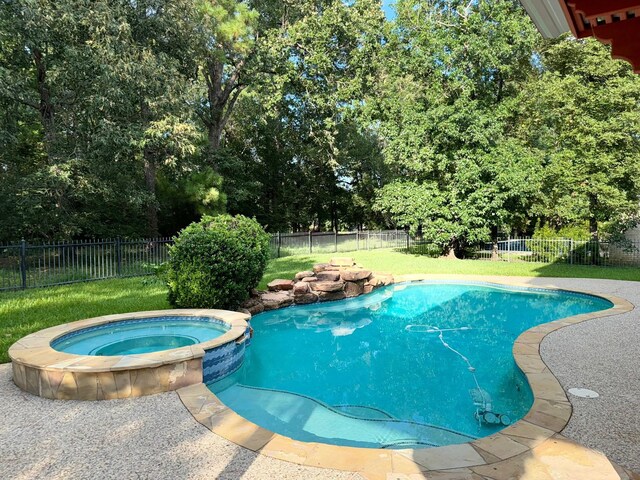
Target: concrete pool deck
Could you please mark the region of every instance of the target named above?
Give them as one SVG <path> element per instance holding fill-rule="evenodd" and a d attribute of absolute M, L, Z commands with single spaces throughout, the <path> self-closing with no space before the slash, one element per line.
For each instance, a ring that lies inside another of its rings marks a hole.
<path fill-rule="evenodd" d="M 0 400 L 4 415 L 0 428 L 0 478 L 270 478 L 365 478 L 412 479 L 425 478 L 420 467 L 412 471 L 408 465 L 396 473 L 369 467 L 362 473 L 313 468 L 268 457 L 237 446 L 212 433 L 197 422 L 182 405 L 175 392 L 137 399 L 100 402 L 52 401 L 28 395 L 13 385 L 9 365 L 0 365 Z M 590 388 L 601 393 L 598 399 L 586 400 L 568 395 L 575 411 L 563 432 L 536 446 L 525 455 L 484 466 L 465 468 L 430 474 L 426 478 L 439 479 L 502 479 L 515 478 L 542 479 L 553 478 L 582 479 L 629 478 L 623 470 L 616 471 L 604 456 L 580 447 L 573 440 L 601 451 L 618 464 L 640 472 L 640 361 L 637 354 L 640 337 L 640 312 L 636 310 L 627 313 L 591 320 L 550 333 L 541 343 L 541 357 L 566 390 L 573 387 Z M 582 279 L 481 277 L 483 281 L 506 283 L 514 282 L 588 291 L 622 297 L 640 306 L 640 283 Z M 355 469 L 357 458 L 345 458 L 345 464 L 353 463 Z"/>

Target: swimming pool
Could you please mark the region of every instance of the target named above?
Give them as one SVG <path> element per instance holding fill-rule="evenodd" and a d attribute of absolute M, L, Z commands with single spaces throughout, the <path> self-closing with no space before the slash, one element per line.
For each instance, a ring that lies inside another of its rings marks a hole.
<path fill-rule="evenodd" d="M 219 337 L 229 330 L 229 326 L 210 317 L 161 316 L 157 317 L 127 320 L 95 326 L 75 331 L 54 340 L 51 344 L 52 348 L 62 352 L 83 355 L 104 356 L 131 355 L 155 352 L 198 344 Z"/>
<path fill-rule="evenodd" d="M 247 419 L 267 429 L 298 440 L 374 448 L 414 448 L 455 444 L 490 435 L 523 417 L 532 406 L 533 397 L 526 380 L 515 364 L 511 350 L 515 339 L 524 331 L 536 325 L 567 317 L 611 308 L 614 304 L 598 297 L 562 291 L 505 287 L 487 284 L 417 282 L 391 286 L 355 299 L 276 310 L 255 316 L 251 322 L 256 332 L 242 368 L 230 377 L 208 386 L 225 404 Z"/>

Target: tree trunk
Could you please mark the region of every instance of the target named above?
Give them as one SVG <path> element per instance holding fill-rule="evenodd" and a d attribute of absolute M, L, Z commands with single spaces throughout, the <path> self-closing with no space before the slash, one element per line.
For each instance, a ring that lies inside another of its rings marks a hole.
<path fill-rule="evenodd" d="M 51 159 L 55 139 L 54 109 L 51 98 L 51 94 L 49 86 L 47 82 L 47 72 L 46 65 L 43 53 L 38 48 L 34 48 L 32 53 L 35 65 L 36 65 L 37 87 L 39 95 L 39 100 L 38 109 L 44 132 L 44 147 L 49 161 Z"/>
<path fill-rule="evenodd" d="M 208 128 L 208 134 L 209 148 L 212 152 L 217 150 L 220 146 L 222 134 L 222 125 L 218 122 L 216 123 L 212 123 Z"/>
<path fill-rule="evenodd" d="M 498 227 L 499 226 L 495 225 L 491 227 L 492 252 L 491 257 L 491 261 L 496 261 L 500 260 L 498 253 L 499 249 L 498 242 Z"/>
<path fill-rule="evenodd" d="M 591 236 L 593 240 L 598 240 L 598 221 L 596 216 L 596 212 L 598 207 L 598 201 L 595 195 L 590 194 L 588 198 L 589 198 L 589 210 L 590 214 L 589 219 L 589 228 Z"/>
<path fill-rule="evenodd" d="M 335 202 L 332 202 L 331 211 L 331 216 L 332 230 L 337 233 L 338 231 L 338 223 L 339 225 L 337 206 Z"/>
<path fill-rule="evenodd" d="M 240 83 L 239 79 L 244 65 L 243 61 L 238 63 L 230 74 L 225 74 L 225 64 L 217 59 L 211 57 L 204 68 L 204 75 L 207 86 L 208 108 L 206 114 L 200 115 L 207 129 L 209 146 L 207 152 L 207 157 L 212 168 L 217 171 L 218 167 L 214 155 L 220 146 L 224 129 L 229 119 L 240 94 L 245 86 Z"/>
<path fill-rule="evenodd" d="M 459 260 L 455 252 L 457 244 L 457 240 L 453 239 L 446 248 L 445 252 L 442 257 L 443 258 L 450 260 Z"/>
<path fill-rule="evenodd" d="M 159 236 L 158 219 L 158 210 L 156 198 L 156 166 L 149 151 L 145 149 L 144 156 L 144 172 L 146 188 L 150 198 L 146 208 L 147 226 L 147 233 L 149 237 L 154 238 Z"/>
<path fill-rule="evenodd" d="M 592 239 L 597 240 L 598 236 L 598 220 L 594 217 L 596 216 L 591 216 L 589 220 L 589 228 Z"/>

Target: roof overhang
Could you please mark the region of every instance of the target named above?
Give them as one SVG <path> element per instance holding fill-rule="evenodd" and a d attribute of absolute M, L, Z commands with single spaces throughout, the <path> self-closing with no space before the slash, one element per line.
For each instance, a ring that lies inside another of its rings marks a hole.
<path fill-rule="evenodd" d="M 640 73 L 640 0 L 520 0 L 542 35 L 547 38 L 553 38 L 570 31 L 576 38 L 594 37 L 603 43 L 611 45 L 612 57 L 629 61 L 632 65 L 636 73 Z"/>
<path fill-rule="evenodd" d="M 560 1 L 556 0 L 520 0 L 525 9 L 542 35 L 546 38 L 555 38 L 564 33 L 571 32 L 570 27 Z"/>

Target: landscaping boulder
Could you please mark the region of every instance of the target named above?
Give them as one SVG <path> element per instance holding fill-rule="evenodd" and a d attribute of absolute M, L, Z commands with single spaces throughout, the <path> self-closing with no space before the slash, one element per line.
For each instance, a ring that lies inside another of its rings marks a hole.
<path fill-rule="evenodd" d="M 377 288 L 394 283 L 393 275 L 385 273 L 373 273 L 369 270 L 356 266 L 352 258 L 331 258 L 331 263 L 314 264 L 313 270 L 302 271 L 297 273 L 294 281 L 281 279 L 274 280 L 268 284 L 269 292 L 251 291 L 251 298 L 241 306 L 253 315 L 266 310 L 271 310 L 286 307 L 295 303 L 301 305 L 310 304 L 320 301 L 330 301 L 356 297 L 365 293 L 369 293 Z"/>
<path fill-rule="evenodd" d="M 336 281 L 340 280 L 341 275 L 340 272 L 336 271 L 325 271 L 321 272 L 317 272 L 316 278 L 320 281 Z"/>
<path fill-rule="evenodd" d="M 393 276 L 390 274 L 376 273 L 372 273 L 364 285 L 363 293 L 369 293 L 376 289 L 384 286 L 393 284 L 394 282 Z"/>
<path fill-rule="evenodd" d="M 325 271 L 327 268 L 331 267 L 331 265 L 327 263 L 322 263 L 318 264 L 314 264 L 313 267 L 313 272 L 316 273 Z"/>
<path fill-rule="evenodd" d="M 360 280 L 358 281 L 350 281 L 345 283 L 344 291 L 347 298 L 356 297 L 364 293 L 364 288 L 365 280 Z"/>
<path fill-rule="evenodd" d="M 394 283 L 393 276 L 388 274 L 373 273 L 368 279 L 367 283 L 371 285 L 375 288 L 392 284 Z"/>
<path fill-rule="evenodd" d="M 356 264 L 355 263 L 353 259 L 354 258 L 346 257 L 335 257 L 330 259 L 330 266 L 337 267 L 351 267 Z"/>
<path fill-rule="evenodd" d="M 294 296 L 294 302 L 297 304 L 302 304 L 300 305 L 315 303 L 318 301 L 318 295 L 314 294 L 316 293 L 306 293 Z"/>
<path fill-rule="evenodd" d="M 350 269 L 344 269 L 340 271 L 340 275 L 343 281 L 357 281 L 364 280 L 371 276 L 372 272 L 370 270 L 349 268 Z"/>
<path fill-rule="evenodd" d="M 345 299 L 346 295 L 344 291 L 335 291 L 327 292 L 323 291 L 319 291 L 315 293 L 317 293 L 319 301 L 323 302 L 325 301 L 329 301 Z"/>
<path fill-rule="evenodd" d="M 298 272 L 295 276 L 295 280 L 302 280 L 307 277 L 312 277 L 316 274 L 312 271 L 301 271 L 303 272 Z"/>
<path fill-rule="evenodd" d="M 247 310 L 251 315 L 255 315 L 264 311 L 264 305 L 262 304 L 261 297 L 260 296 L 256 297 L 252 297 L 250 298 L 242 304 L 242 308 Z"/>
<path fill-rule="evenodd" d="M 344 282 L 340 281 L 320 281 L 309 284 L 313 291 L 326 292 L 331 292 L 342 291 L 344 287 Z"/>
<path fill-rule="evenodd" d="M 283 291 L 292 290 L 294 286 L 294 282 L 291 280 L 277 279 L 270 282 L 267 286 L 270 291 Z"/>
<path fill-rule="evenodd" d="M 307 282 L 299 281 L 295 283 L 293 290 L 294 295 L 298 295 L 303 294 L 309 292 L 309 285 Z"/>
<path fill-rule="evenodd" d="M 262 294 L 261 299 L 264 306 L 264 310 L 272 310 L 285 307 L 293 304 L 294 300 L 293 296 L 290 292 L 284 291 L 278 291 L 276 292 L 267 292 Z"/>

